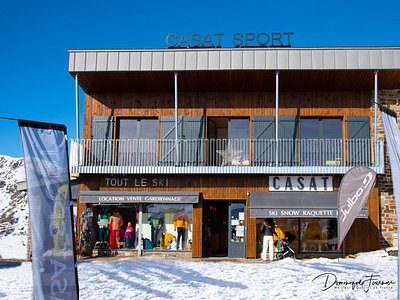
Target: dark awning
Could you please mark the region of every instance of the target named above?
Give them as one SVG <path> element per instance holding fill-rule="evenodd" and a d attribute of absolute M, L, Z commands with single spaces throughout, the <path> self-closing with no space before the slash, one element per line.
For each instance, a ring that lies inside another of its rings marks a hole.
<path fill-rule="evenodd" d="M 140 192 L 132 191 L 81 191 L 79 194 L 79 200 L 81 203 L 85 203 L 112 204 L 142 203 L 166 203 L 170 204 L 193 203 L 198 203 L 199 199 L 199 192 L 156 192 L 144 191 Z"/>
<path fill-rule="evenodd" d="M 337 218 L 338 214 L 337 196 L 338 192 L 250 192 L 250 217 L 255 218 L 264 218 L 268 217 L 275 218 Z M 361 218 L 368 218 L 368 210 L 365 206 L 357 217 Z"/>

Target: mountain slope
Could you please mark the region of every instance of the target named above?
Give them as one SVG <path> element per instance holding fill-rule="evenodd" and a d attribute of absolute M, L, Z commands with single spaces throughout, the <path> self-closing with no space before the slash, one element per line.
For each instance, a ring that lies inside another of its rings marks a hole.
<path fill-rule="evenodd" d="M 25 180 L 24 162 L 22 158 L 17 159 L 6 156 L 0 155 L 0 258 L 7 259 L 27 259 L 28 229 L 28 208 L 26 191 L 17 191 L 17 183 Z"/>

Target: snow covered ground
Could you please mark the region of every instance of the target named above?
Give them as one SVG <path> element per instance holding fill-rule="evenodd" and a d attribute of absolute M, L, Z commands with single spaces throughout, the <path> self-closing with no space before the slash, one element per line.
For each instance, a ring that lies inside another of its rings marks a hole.
<path fill-rule="evenodd" d="M 152 257 L 132 258 L 98 258 L 80 262 L 78 266 L 81 299 L 397 299 L 397 257 L 388 256 L 384 250 L 359 254 L 356 258 L 336 259 L 328 259 L 324 258 L 303 260 L 286 259 L 269 263 L 263 263 L 258 260 L 235 262 L 169 259 Z M 7 267 L 0 263 L 0 299 L 27 299 L 31 297 L 32 290 L 31 263 L 25 262 Z"/>
<path fill-rule="evenodd" d="M 25 170 L 22 158 L 13 158 L 8 156 L 0 155 L 0 246 L 0 258 L 7 259 L 5 258 L 23 259 L 27 259 L 27 248 L 28 240 L 27 236 L 28 232 L 28 209 L 26 192 L 17 190 L 17 183 L 25 180 Z"/>

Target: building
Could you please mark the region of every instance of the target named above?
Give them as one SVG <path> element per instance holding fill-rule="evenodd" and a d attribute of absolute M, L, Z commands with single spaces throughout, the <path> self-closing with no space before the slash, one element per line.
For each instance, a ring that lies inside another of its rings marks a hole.
<path fill-rule="evenodd" d="M 337 219 L 337 194 L 342 177 L 352 166 L 366 165 L 378 173 L 378 182 L 365 207 L 346 237 L 342 254 L 372 250 L 396 244 L 395 206 L 382 127 L 376 101 L 400 112 L 400 47 L 291 48 L 287 47 L 244 47 L 239 48 L 186 48 L 135 50 L 69 50 L 69 71 L 85 92 L 84 138 L 71 143 L 71 171 L 79 177 L 80 189 L 78 215 L 90 207 L 94 213 L 94 232 L 98 236 L 97 215 L 102 211 L 119 211 L 124 221 L 122 228 L 130 221 L 138 227 L 137 235 L 152 241 L 152 246 L 144 245 L 144 253 L 155 251 L 170 251 L 195 258 L 215 256 L 259 258 L 261 237 L 260 226 L 263 218 L 270 216 L 291 240 L 291 246 L 298 255 L 336 255 Z M 183 242 L 176 251 L 175 240 L 182 235 Z"/>

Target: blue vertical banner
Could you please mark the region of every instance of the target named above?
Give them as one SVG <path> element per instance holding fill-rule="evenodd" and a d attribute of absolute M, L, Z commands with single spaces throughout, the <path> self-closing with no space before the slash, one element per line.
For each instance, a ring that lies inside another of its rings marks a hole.
<path fill-rule="evenodd" d="M 66 127 L 62 125 L 19 120 L 19 125 L 25 162 L 26 178 L 28 192 L 29 214 L 31 233 L 32 265 L 34 290 L 34 299 L 79 299 L 78 283 L 75 248 L 69 173 L 68 154 L 66 139 Z"/>

